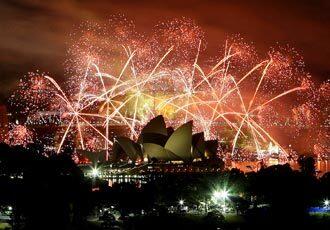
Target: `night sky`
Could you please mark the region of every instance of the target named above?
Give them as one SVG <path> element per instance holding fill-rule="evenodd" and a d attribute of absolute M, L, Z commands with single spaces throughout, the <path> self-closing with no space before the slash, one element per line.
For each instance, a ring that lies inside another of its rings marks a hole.
<path fill-rule="evenodd" d="M 30 71 L 40 70 L 48 73 L 57 80 L 64 79 L 64 64 L 70 33 L 74 27 L 87 20 L 91 21 L 102 22 L 115 14 L 123 14 L 134 21 L 139 31 L 148 33 L 155 24 L 164 20 L 182 17 L 187 17 L 192 19 L 204 29 L 208 43 L 208 53 L 213 54 L 222 45 L 228 36 L 239 34 L 248 41 L 254 43 L 260 53 L 267 52 L 271 46 L 288 44 L 296 49 L 304 58 L 307 70 L 319 82 L 330 78 L 330 1 L 324 0 L 303 0 L 249 1 L 245 0 L 217 1 L 195 0 L 190 1 L 170 0 L 141 0 L 137 1 L 121 0 L 116 1 L 106 0 L 95 1 L 79 0 L 1 0 L 0 5 L 0 26 L 1 30 L 0 43 L 0 99 L 4 100 L 23 75 Z"/>

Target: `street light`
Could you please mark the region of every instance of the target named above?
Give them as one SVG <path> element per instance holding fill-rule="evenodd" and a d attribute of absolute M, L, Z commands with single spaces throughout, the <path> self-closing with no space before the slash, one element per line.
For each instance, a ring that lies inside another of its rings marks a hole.
<path fill-rule="evenodd" d="M 212 197 L 215 202 L 218 203 L 219 199 L 222 203 L 222 207 L 225 212 L 226 208 L 226 199 L 230 198 L 229 197 L 229 191 L 225 189 L 223 189 L 219 191 L 214 191 L 213 193 L 213 197 Z"/>
<path fill-rule="evenodd" d="M 95 167 L 96 168 L 92 168 L 92 172 L 91 173 L 94 178 L 99 176 L 99 169 Z"/>
<path fill-rule="evenodd" d="M 227 190 L 223 189 L 224 190 L 216 191 L 213 193 L 213 198 L 216 200 L 220 200 L 218 199 L 224 200 L 228 199 L 229 195 L 229 192 Z"/>
<path fill-rule="evenodd" d="M 324 204 L 325 208 L 328 208 L 330 203 L 330 202 L 327 198 L 325 201 L 324 199 Z"/>
<path fill-rule="evenodd" d="M 184 203 L 184 200 L 180 199 L 182 200 L 179 200 L 179 205 L 181 205 L 181 207 Z"/>

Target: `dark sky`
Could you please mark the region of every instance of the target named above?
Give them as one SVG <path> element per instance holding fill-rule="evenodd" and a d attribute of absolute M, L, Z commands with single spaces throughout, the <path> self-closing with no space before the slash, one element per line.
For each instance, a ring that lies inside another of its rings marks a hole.
<path fill-rule="evenodd" d="M 143 32 L 151 30 L 154 25 L 161 21 L 182 16 L 194 19 L 205 30 L 209 53 L 218 48 L 229 35 L 239 34 L 248 41 L 254 42 L 259 52 L 267 52 L 270 47 L 278 44 L 288 44 L 296 48 L 300 54 L 304 57 L 307 69 L 317 81 L 330 79 L 330 0 L 275 0 L 271 1 L 243 0 L 214 1 L 198 0 L 185 1 L 181 0 L 141 0 L 137 1 L 121 0 L 102 0 L 98 1 L 76 0 L 1 0 L 0 5 L 0 94 L 0 99 L 8 96 L 10 91 L 17 83 L 18 79 L 28 71 L 34 71 L 38 69 L 47 72 L 57 79 L 63 79 L 64 70 L 63 65 L 65 58 L 69 35 L 72 28 L 87 20 L 92 21 L 102 21 L 114 14 L 123 14 L 135 21 L 138 29 Z"/>

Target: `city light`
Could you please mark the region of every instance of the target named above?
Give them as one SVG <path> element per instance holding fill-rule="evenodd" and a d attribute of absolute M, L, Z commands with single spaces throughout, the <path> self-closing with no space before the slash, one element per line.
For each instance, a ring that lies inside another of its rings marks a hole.
<path fill-rule="evenodd" d="M 327 209 L 329 206 L 330 202 L 327 198 L 325 201 L 324 199 L 324 205 Z"/>
<path fill-rule="evenodd" d="M 226 212 L 227 208 L 226 201 L 229 197 L 229 195 L 230 195 L 228 190 L 226 189 L 221 189 L 223 190 L 215 191 L 213 192 L 212 199 L 213 200 L 215 204 L 219 205 L 219 206 L 223 212 Z"/>
<path fill-rule="evenodd" d="M 94 178 L 99 176 L 99 172 L 100 173 L 98 168 L 93 168 L 91 173 Z"/>
<path fill-rule="evenodd" d="M 184 200 L 180 199 L 182 200 L 179 200 L 179 204 L 182 205 L 184 204 Z"/>
<path fill-rule="evenodd" d="M 214 192 L 213 195 L 214 200 L 220 200 L 218 199 L 224 200 L 228 199 L 229 195 L 229 192 L 227 190 L 223 189 L 224 190 L 216 191 Z"/>

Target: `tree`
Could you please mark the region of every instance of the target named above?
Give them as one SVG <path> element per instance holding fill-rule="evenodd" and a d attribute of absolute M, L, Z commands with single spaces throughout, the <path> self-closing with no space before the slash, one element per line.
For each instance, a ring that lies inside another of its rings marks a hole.
<path fill-rule="evenodd" d="M 301 172 L 307 175 L 311 176 L 315 176 L 316 172 L 315 163 L 315 159 L 311 156 L 307 156 L 303 155 L 298 158 L 298 163 L 300 167 Z"/>

